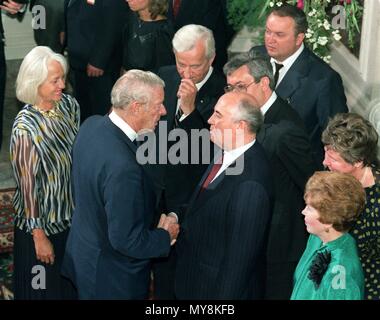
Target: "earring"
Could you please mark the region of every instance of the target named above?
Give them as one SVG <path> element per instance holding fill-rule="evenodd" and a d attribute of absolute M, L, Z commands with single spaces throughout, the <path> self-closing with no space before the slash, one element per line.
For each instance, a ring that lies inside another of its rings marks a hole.
<path fill-rule="evenodd" d="M 325 228 L 325 232 L 328 233 L 329 233 L 329 228 Z"/>

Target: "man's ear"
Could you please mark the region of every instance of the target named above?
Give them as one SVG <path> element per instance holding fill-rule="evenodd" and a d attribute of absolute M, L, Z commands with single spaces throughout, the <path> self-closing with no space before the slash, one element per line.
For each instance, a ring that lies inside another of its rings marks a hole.
<path fill-rule="evenodd" d="M 215 54 L 214 53 L 213 58 L 212 56 L 209 60 L 209 66 L 211 66 L 215 58 Z"/>
<path fill-rule="evenodd" d="M 268 77 L 266 76 L 265 76 L 261 78 L 260 81 L 260 85 L 264 88 L 268 88 L 270 84 L 270 81 Z"/>
<path fill-rule="evenodd" d="M 303 42 L 305 37 L 305 33 L 299 33 L 296 38 L 296 43 L 297 47 L 300 47 L 301 46 Z"/>
<path fill-rule="evenodd" d="M 138 114 L 140 112 L 141 104 L 137 101 L 133 101 L 132 103 L 131 101 L 130 107 L 129 107 L 133 114 Z"/>

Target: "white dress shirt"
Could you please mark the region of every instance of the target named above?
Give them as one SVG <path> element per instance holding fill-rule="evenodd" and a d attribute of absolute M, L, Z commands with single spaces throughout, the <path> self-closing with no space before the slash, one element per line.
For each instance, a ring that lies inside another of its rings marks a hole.
<path fill-rule="evenodd" d="M 119 116 L 113 111 L 109 114 L 109 116 L 110 120 L 119 128 L 123 131 L 126 136 L 133 142 L 137 137 L 137 133 L 129 126 L 127 122 L 126 122 Z"/>
<path fill-rule="evenodd" d="M 277 98 L 277 94 L 273 91 L 272 95 L 270 97 L 266 102 L 260 109 L 260 110 L 263 115 L 264 116 L 276 100 Z"/>
<path fill-rule="evenodd" d="M 256 140 L 255 139 L 249 143 L 235 149 L 227 151 L 228 150 L 223 151 L 223 162 L 221 167 L 213 179 L 210 183 L 212 182 L 222 173 L 238 158 L 251 147 L 253 146 Z"/>
<path fill-rule="evenodd" d="M 292 55 L 283 61 L 281 62 L 278 61 L 273 58 L 271 58 L 272 68 L 273 66 L 273 70 L 274 74 L 276 70 L 275 66 L 275 63 L 281 64 L 284 66 L 280 69 L 279 74 L 279 76 L 276 87 L 279 85 L 284 77 L 296 60 L 300 55 L 304 49 L 305 47 L 303 43 L 302 44 L 298 50 Z"/>

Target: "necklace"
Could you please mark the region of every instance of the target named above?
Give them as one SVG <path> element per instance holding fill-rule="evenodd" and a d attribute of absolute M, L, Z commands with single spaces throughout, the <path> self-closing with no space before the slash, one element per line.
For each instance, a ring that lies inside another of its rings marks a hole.
<path fill-rule="evenodd" d="M 60 113 L 58 107 L 57 109 L 58 104 L 56 101 L 52 109 L 46 110 L 41 109 L 39 106 L 35 105 L 32 107 L 34 108 L 45 117 L 50 118 L 59 118 L 61 115 L 61 111 Z"/>

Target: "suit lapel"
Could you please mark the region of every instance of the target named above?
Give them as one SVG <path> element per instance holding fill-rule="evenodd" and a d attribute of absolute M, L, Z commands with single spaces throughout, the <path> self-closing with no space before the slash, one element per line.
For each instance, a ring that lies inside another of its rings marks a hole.
<path fill-rule="evenodd" d="M 306 78 L 309 72 L 310 67 L 307 62 L 309 54 L 308 48 L 305 48 L 301 54 L 294 63 L 281 82 L 275 91 L 280 97 L 286 101 L 291 104 L 291 98 L 294 93 L 300 86 L 304 78 Z"/>
<path fill-rule="evenodd" d="M 189 202 L 188 211 L 193 211 L 189 209 L 193 209 L 197 208 L 205 202 L 209 197 L 213 190 L 214 190 L 220 185 L 223 180 L 225 176 L 225 171 L 220 174 L 213 182 L 209 184 L 208 188 L 205 190 L 201 191 L 202 186 L 209 174 L 212 169 L 212 168 L 215 163 L 216 159 L 220 159 L 222 152 L 223 151 L 219 151 L 216 155 L 213 161 L 212 162 L 208 167 L 201 179 L 192 195 L 192 196 Z"/>
<path fill-rule="evenodd" d="M 261 128 L 257 135 L 257 140 L 261 145 L 265 145 L 266 144 L 266 140 L 268 136 L 268 132 L 266 131 L 273 125 L 271 124 L 264 124 Z"/>
<path fill-rule="evenodd" d="M 166 100 L 166 105 L 165 105 L 167 113 L 166 118 L 168 126 L 168 130 L 169 132 L 173 128 L 174 124 L 174 120 L 176 112 L 178 99 L 177 97 L 177 93 L 180 83 L 181 79 L 179 75 L 175 69 L 175 72 L 172 79 L 173 85 L 167 85 L 167 88 L 169 88 L 172 90 L 167 91 Z M 165 120 L 165 118 L 162 119 Z"/>
<path fill-rule="evenodd" d="M 278 119 L 281 105 L 278 103 L 279 99 L 277 98 L 274 103 L 273 103 L 265 114 L 264 119 L 264 123 L 271 123 L 276 122 L 276 119 Z"/>

